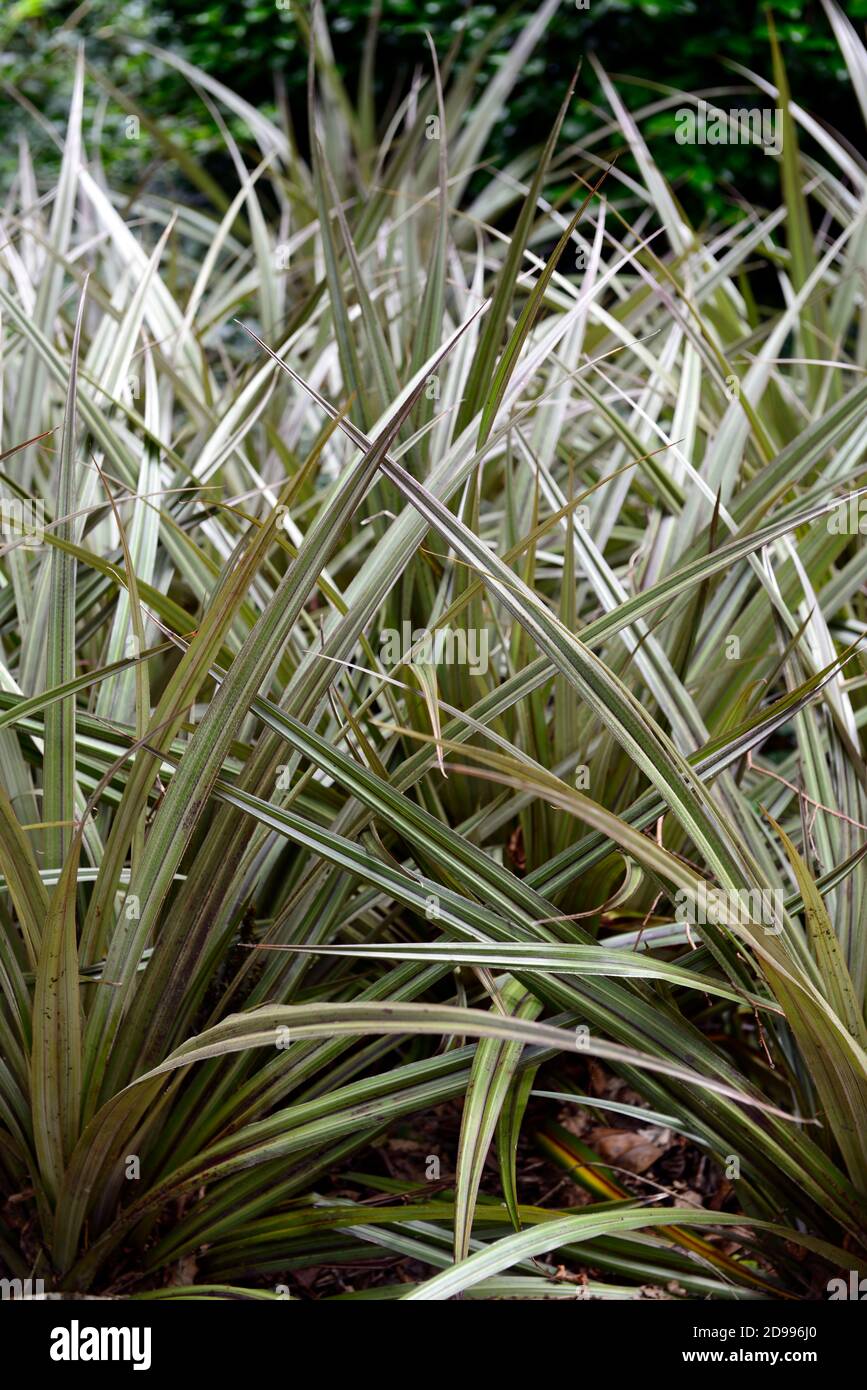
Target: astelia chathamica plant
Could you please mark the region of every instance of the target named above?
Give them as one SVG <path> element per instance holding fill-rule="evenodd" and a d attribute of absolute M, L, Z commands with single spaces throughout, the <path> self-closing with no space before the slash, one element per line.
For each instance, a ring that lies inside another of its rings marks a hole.
<path fill-rule="evenodd" d="M 502 171 L 484 165 L 487 139 L 555 5 L 536 10 L 488 88 L 440 67 L 432 43 L 407 97 L 378 120 L 367 88 L 357 110 L 334 65 L 323 13 L 297 17 L 310 54 L 305 138 L 167 51 L 150 53 L 192 81 L 223 141 L 234 184 L 215 205 L 173 145 L 142 118 L 142 182 L 130 190 L 106 182 L 87 90 L 101 79 L 83 46 L 70 55 L 69 114 L 57 183 L 43 188 L 26 138 L 0 213 L 3 537 L 0 597 L 0 1262 L 13 1278 L 39 1276 L 56 1292 L 171 1297 L 192 1280 L 207 1297 L 276 1296 L 297 1269 L 360 1267 L 382 1248 L 411 1267 L 349 1295 L 550 1297 L 560 1268 L 602 1270 L 622 1296 L 810 1297 L 840 1268 L 864 1271 L 867 1204 L 865 620 L 867 164 L 790 93 L 777 41 L 752 103 L 777 120 L 780 204 L 696 229 L 655 161 L 649 123 L 663 109 L 691 114 L 701 95 L 670 91 L 637 110 L 592 58 L 609 110 L 580 150 L 563 146 L 561 123 L 582 90 L 559 95 L 549 142 Z M 626 1129 L 646 1125 L 707 1158 L 721 1200 L 701 1206 L 623 1179 L 559 1121 L 608 1107 Z M 376 1154 L 447 1104 L 461 1112 L 455 1153 L 419 1153 L 416 1181 L 390 1180 Z M 587 1210 L 525 1200 L 526 1145 L 585 1187 Z M 865 51 L 840 10 L 824 7 L 858 95 L 867 83 Z M 762 124 L 701 107 L 734 138 L 762 139 Z M 588 1063 L 628 1088 L 626 1101 L 586 1092 Z"/>

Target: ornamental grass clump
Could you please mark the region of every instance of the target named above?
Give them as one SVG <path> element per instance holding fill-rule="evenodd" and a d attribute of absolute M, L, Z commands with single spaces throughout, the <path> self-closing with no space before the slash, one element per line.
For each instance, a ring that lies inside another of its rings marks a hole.
<path fill-rule="evenodd" d="M 653 155 L 691 109 L 728 122 L 728 105 L 667 88 L 636 99 L 588 56 L 608 106 L 580 147 L 560 135 L 583 79 L 558 96 L 548 143 L 492 168 L 485 145 L 557 3 L 545 0 L 487 87 L 424 45 L 410 90 L 387 111 L 375 103 L 376 35 L 371 28 L 357 101 L 337 72 L 322 11 L 300 23 L 311 51 L 305 122 L 250 104 L 173 52 L 142 50 L 190 79 L 225 147 L 219 180 L 165 126 L 107 94 L 84 46 L 66 46 L 70 110 L 50 188 L 23 134 L 0 226 L 3 544 L 0 559 L 0 1175 L 0 1261 L 10 1279 L 41 1278 L 49 1291 L 136 1297 L 479 1297 L 827 1298 L 832 1281 L 867 1272 L 867 973 L 865 535 L 867 163 L 791 93 L 775 41 L 767 75 L 741 72 L 729 130 L 779 170 L 778 203 L 758 208 L 732 195 L 732 219 L 693 226 Z M 135 187 L 114 187 L 99 154 L 111 121 L 138 120 L 144 171 Z M 867 58 L 853 27 L 831 0 L 824 9 L 863 107 Z"/>

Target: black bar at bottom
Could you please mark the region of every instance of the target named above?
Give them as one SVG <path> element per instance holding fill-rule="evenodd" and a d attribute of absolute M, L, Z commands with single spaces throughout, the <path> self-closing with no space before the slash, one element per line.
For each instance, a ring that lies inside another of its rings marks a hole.
<path fill-rule="evenodd" d="M 101 1371 L 136 1377 L 185 1372 L 221 1386 L 233 1372 L 267 1374 L 282 1366 L 288 1373 L 306 1363 L 306 1375 L 340 1368 L 343 1355 L 349 1375 L 357 1374 L 365 1354 L 355 1338 L 324 1337 L 320 1315 L 298 1301 L 192 1300 L 165 1302 L 130 1300 L 33 1300 L 0 1303 L 6 1347 L 25 1348 L 27 1370 L 61 1383 L 76 1375 L 99 1380 Z M 761 1367 L 771 1376 L 791 1368 L 824 1373 L 857 1365 L 865 1326 L 858 1300 L 821 1302 L 601 1301 L 578 1298 L 563 1324 L 564 1300 L 558 1299 L 552 1324 L 549 1309 L 518 1313 L 511 1299 L 509 1325 L 489 1324 L 478 1302 L 458 1315 L 464 1334 L 484 1329 L 486 1372 L 490 1371 L 491 1331 L 508 1331 L 509 1360 L 521 1344 L 521 1331 L 536 1334 L 527 1345 L 531 1363 L 547 1350 L 537 1339 L 539 1331 L 555 1336 L 558 1360 L 568 1345 L 619 1375 L 630 1370 L 659 1373 L 680 1367 L 692 1372 Z M 402 1317 L 376 1324 L 378 1361 L 389 1346 L 383 1339 L 393 1332 L 396 1339 L 388 1362 L 394 1371 L 409 1351 Z M 346 1309 L 333 1307 L 327 1325 L 333 1332 L 344 1323 Z M 407 1361 L 405 1373 L 425 1379 L 424 1372 Z M 363 1302 L 364 1317 L 377 1316 L 370 1301 Z M 357 1334 L 360 1326 L 352 1320 L 348 1329 Z M 298 1340 L 306 1330 L 311 1339 Z"/>

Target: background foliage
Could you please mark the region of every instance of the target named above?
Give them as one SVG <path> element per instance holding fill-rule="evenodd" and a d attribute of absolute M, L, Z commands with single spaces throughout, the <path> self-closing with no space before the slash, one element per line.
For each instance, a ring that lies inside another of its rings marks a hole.
<path fill-rule="evenodd" d="M 170 48 L 260 107 L 273 111 L 273 78 L 280 75 L 296 113 L 303 104 L 305 44 L 291 9 L 271 0 L 89 0 L 75 7 L 62 0 L 16 0 L 0 21 L 0 60 L 19 86 L 49 116 L 61 111 L 68 96 L 68 64 L 57 64 L 57 49 L 73 16 L 75 31 L 88 37 L 90 54 L 114 84 L 134 97 L 183 144 L 220 168 L 221 148 L 206 113 L 186 82 L 149 58 L 129 52 L 128 40 L 142 37 Z M 501 165 L 531 144 L 543 142 L 550 126 L 551 93 L 564 93 L 581 53 L 604 52 L 607 70 L 636 80 L 624 85 L 624 99 L 633 107 L 648 98 L 648 84 L 661 83 L 692 92 L 749 88 L 727 65 L 734 62 L 767 76 L 770 64 L 767 7 L 757 0 L 710 5 L 693 0 L 594 0 L 586 12 L 563 0 L 492 130 L 486 157 Z M 325 5 L 337 66 L 353 89 L 364 38 L 372 21 L 378 23 L 380 59 L 374 81 L 381 106 L 394 99 L 425 58 L 424 32 L 432 33 L 442 59 L 458 40 L 457 67 L 483 53 L 475 81 L 477 92 L 487 85 L 537 6 L 474 4 L 461 0 L 328 0 Z M 816 2 L 777 0 L 772 9 L 795 99 L 802 96 L 841 134 L 857 141 L 858 128 L 848 97 L 845 64 Z M 774 171 L 741 148 L 730 148 L 724 169 L 709 162 L 707 151 L 660 138 L 653 148 L 661 169 L 678 186 L 694 218 L 700 222 L 703 208 L 716 217 L 729 208 L 733 188 L 762 205 L 774 197 Z M 596 77 L 585 65 L 575 106 L 564 121 L 564 141 L 579 140 L 592 128 L 602 99 Z M 129 152 L 106 128 L 106 162 L 122 163 Z M 867 0 L 850 0 L 841 7 L 853 21 L 867 19 Z M 672 119 L 668 114 L 650 128 L 650 137 L 670 135 Z"/>

